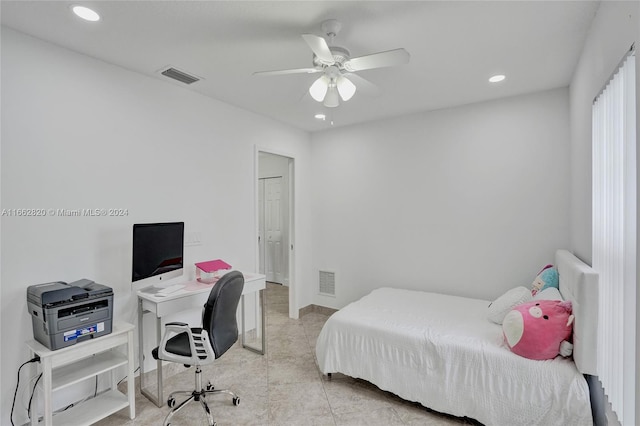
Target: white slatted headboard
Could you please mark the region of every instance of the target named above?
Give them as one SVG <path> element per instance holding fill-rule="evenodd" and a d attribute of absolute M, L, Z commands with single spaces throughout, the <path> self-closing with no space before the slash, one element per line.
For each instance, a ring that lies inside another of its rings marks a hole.
<path fill-rule="evenodd" d="M 575 317 L 573 337 L 573 355 L 575 363 L 579 371 L 584 374 L 597 375 L 598 310 L 598 297 L 599 293 L 598 282 L 598 274 L 590 267 L 566 250 L 558 250 L 555 257 L 555 261 L 559 274 L 559 281 L 560 291 L 565 300 L 571 300 Z"/>

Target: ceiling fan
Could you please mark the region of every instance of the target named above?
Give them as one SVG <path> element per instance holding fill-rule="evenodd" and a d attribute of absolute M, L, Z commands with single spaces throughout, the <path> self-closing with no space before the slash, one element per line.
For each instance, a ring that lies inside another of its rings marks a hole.
<path fill-rule="evenodd" d="M 254 75 L 280 75 L 304 73 L 323 73 L 310 87 L 309 92 L 315 101 L 321 102 L 327 107 L 338 107 L 340 98 L 346 102 L 355 94 L 357 86 L 365 92 L 378 93 L 378 88 L 374 84 L 354 73 L 355 72 L 372 69 L 399 65 L 408 63 L 411 55 L 402 48 L 352 58 L 349 51 L 343 47 L 333 45 L 334 39 L 338 34 L 342 26 L 339 21 L 332 19 L 323 22 L 321 27 L 328 40 L 312 34 L 302 34 L 302 37 L 314 53 L 313 58 L 313 67 L 268 71 L 255 72 Z"/>

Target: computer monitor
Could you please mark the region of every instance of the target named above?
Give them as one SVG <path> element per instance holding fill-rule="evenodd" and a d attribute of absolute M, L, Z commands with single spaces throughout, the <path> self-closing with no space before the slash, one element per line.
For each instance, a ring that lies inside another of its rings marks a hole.
<path fill-rule="evenodd" d="M 132 274 L 132 283 L 157 284 L 182 275 L 184 266 L 184 222 L 133 224 Z"/>

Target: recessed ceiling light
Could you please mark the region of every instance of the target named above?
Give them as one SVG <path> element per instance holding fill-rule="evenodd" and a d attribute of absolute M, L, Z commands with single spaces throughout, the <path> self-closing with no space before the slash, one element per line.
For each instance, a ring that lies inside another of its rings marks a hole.
<path fill-rule="evenodd" d="M 315 118 L 320 120 L 324 120 L 326 119 L 326 115 L 321 113 L 314 115 Z"/>
<path fill-rule="evenodd" d="M 73 6 L 72 11 L 79 17 L 88 21 L 90 21 L 94 22 L 100 20 L 100 17 L 98 13 L 93 10 L 83 6 Z"/>
<path fill-rule="evenodd" d="M 495 75 L 489 78 L 489 82 L 496 83 L 502 81 L 506 78 L 505 75 Z"/>

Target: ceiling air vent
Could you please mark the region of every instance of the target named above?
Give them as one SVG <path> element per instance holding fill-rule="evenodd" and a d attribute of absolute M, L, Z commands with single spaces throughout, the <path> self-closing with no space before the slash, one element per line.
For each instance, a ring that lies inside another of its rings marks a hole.
<path fill-rule="evenodd" d="M 200 78 L 191 75 L 172 67 L 170 67 L 160 72 L 165 76 L 181 82 L 187 84 L 191 84 L 200 80 Z"/>
<path fill-rule="evenodd" d="M 326 271 L 319 271 L 319 293 L 323 295 L 335 296 L 335 273 Z"/>

